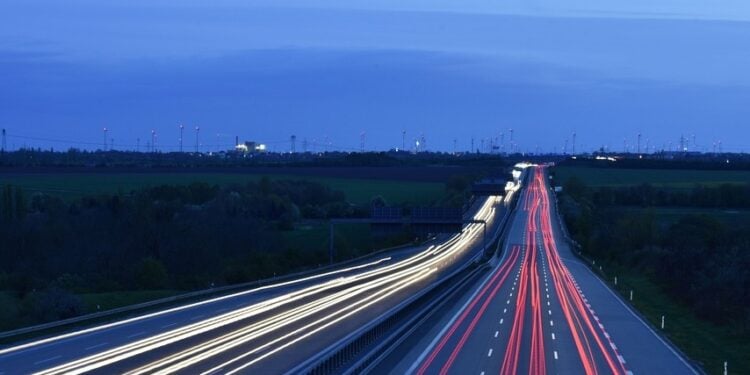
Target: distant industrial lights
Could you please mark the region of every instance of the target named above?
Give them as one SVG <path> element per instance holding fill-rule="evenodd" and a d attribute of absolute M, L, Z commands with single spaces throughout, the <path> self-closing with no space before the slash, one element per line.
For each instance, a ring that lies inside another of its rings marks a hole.
<path fill-rule="evenodd" d="M 614 162 L 618 159 L 616 159 L 612 157 L 596 156 L 595 159 L 598 160 L 605 160 L 613 162 Z"/>

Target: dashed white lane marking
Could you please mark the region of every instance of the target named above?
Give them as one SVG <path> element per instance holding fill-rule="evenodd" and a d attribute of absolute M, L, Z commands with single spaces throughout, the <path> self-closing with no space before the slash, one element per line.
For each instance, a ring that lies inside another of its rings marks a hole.
<path fill-rule="evenodd" d="M 146 331 L 140 331 L 142 332 L 138 332 L 134 334 L 127 336 L 127 338 L 132 338 L 146 334 Z"/>
<path fill-rule="evenodd" d="M 483 371 L 479 374 L 481 375 L 485 375 L 485 372 Z"/>
<path fill-rule="evenodd" d="M 558 352 L 556 351 L 553 352 L 554 356 L 554 359 L 557 360 L 558 358 Z"/>
<path fill-rule="evenodd" d="M 556 333 L 551 333 L 552 340 L 555 340 L 556 339 L 555 334 Z"/>
<path fill-rule="evenodd" d="M 507 304 L 510 304 L 510 299 L 508 299 L 507 302 Z"/>
<path fill-rule="evenodd" d="M 488 352 L 487 357 L 490 357 L 492 355 L 493 351 L 493 350 L 491 347 Z"/>
<path fill-rule="evenodd" d="M 507 308 L 504 308 L 503 313 L 507 313 Z"/>
<path fill-rule="evenodd" d="M 193 317 L 189 320 L 197 320 L 202 318 L 206 315 L 198 315 Z"/>
<path fill-rule="evenodd" d="M 166 328 L 171 327 L 177 325 L 177 323 L 172 323 L 168 324 L 161 326 L 161 328 Z"/>
<path fill-rule="evenodd" d="M 551 310 L 548 310 L 548 315 L 551 315 Z"/>
<path fill-rule="evenodd" d="M 85 351 L 91 350 L 96 348 L 101 347 L 107 344 L 107 342 L 103 342 L 103 343 L 98 344 L 84 348 Z"/>
<path fill-rule="evenodd" d="M 58 355 L 53 357 L 52 357 L 42 360 L 35 362 L 34 365 L 38 365 L 44 363 L 56 360 L 63 357 L 61 356 L 63 355 Z"/>
<path fill-rule="evenodd" d="M 619 355 L 617 355 L 619 361 L 620 361 L 621 364 L 625 364 L 626 362 L 622 355 L 617 354 Z"/>
<path fill-rule="evenodd" d="M 610 342 L 610 347 L 611 345 L 612 349 L 616 351 L 617 350 L 617 346 L 613 343 L 615 342 Z"/>
<path fill-rule="evenodd" d="M 550 320 L 550 326 L 554 326 L 554 324 L 552 320 Z"/>
<path fill-rule="evenodd" d="M 225 312 L 229 310 L 229 308 L 223 308 L 215 311 L 217 312 L 215 313 L 221 313 Z"/>
<path fill-rule="evenodd" d="M 499 334 L 499 331 L 496 331 L 494 335 L 495 338 L 497 338 Z"/>
<path fill-rule="evenodd" d="M 548 300 L 547 302 L 547 306 L 550 306 L 550 302 Z"/>
<path fill-rule="evenodd" d="M 500 324 L 503 324 L 504 319 L 501 318 L 500 320 Z"/>

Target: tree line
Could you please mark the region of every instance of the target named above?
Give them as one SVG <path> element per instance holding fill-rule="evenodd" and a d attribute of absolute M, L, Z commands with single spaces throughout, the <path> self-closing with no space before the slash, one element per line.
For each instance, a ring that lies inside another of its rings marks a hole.
<path fill-rule="evenodd" d="M 731 325 L 740 333 L 750 331 L 750 257 L 750 222 L 736 219 L 730 223 L 715 216 L 703 214 L 687 214 L 672 222 L 659 219 L 656 211 L 647 209 L 632 210 L 633 206 L 640 207 L 669 206 L 715 208 L 749 208 L 750 185 L 697 186 L 689 191 L 678 191 L 646 185 L 632 187 L 610 188 L 606 187 L 594 188 L 585 185 L 580 179 L 572 177 L 564 185 L 560 205 L 567 225 L 572 235 L 582 246 L 584 252 L 593 257 L 627 267 L 646 275 L 663 287 L 671 295 L 686 304 L 702 318 L 718 323 Z"/>
<path fill-rule="evenodd" d="M 21 189 L 8 186 L 0 187 L 0 305 L 0 319 L 13 315 L 24 317 L 25 323 L 35 323 L 70 317 L 86 312 L 78 294 L 119 291 L 169 289 L 188 290 L 261 279 L 323 264 L 329 260 L 324 244 L 311 251 L 303 251 L 286 242 L 280 232 L 292 229 L 302 220 L 366 216 L 370 208 L 355 206 L 346 201 L 344 193 L 315 182 L 300 180 L 273 180 L 263 178 L 256 182 L 222 187 L 205 183 L 147 187 L 130 193 L 88 196 L 70 202 L 53 195 L 36 193 L 30 196 Z M 9 306 L 1 301 L 8 293 L 20 302 L 20 306 Z M 345 244 L 336 244 L 346 252 Z"/>

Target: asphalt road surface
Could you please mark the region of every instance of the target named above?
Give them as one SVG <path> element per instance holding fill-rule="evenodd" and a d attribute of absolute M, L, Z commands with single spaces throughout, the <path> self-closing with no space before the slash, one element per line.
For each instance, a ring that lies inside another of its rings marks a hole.
<path fill-rule="evenodd" d="M 387 359 L 377 371 L 425 374 L 605 374 L 695 374 L 695 370 L 630 309 L 626 304 L 583 264 L 576 258 L 562 238 L 544 168 L 538 167 L 533 170 L 529 186 L 523 190 L 501 259 L 490 273 L 482 279 L 428 328 L 423 328 L 419 336 L 406 341 L 399 350 L 399 360 Z"/>
<path fill-rule="evenodd" d="M 6 348 L 0 348 L 0 375 L 33 373 L 50 374 L 102 373 L 184 373 L 188 374 L 283 373 L 292 370 L 300 363 L 336 343 L 364 324 L 377 318 L 415 293 L 451 274 L 473 260 L 485 247 L 482 224 L 468 224 L 461 233 L 429 246 L 404 250 L 344 269 L 150 314 L 127 320 L 81 330 Z M 501 217 L 508 213 L 501 197 L 489 197 L 477 200 L 470 218 L 486 220 L 488 235 L 497 234 Z"/>

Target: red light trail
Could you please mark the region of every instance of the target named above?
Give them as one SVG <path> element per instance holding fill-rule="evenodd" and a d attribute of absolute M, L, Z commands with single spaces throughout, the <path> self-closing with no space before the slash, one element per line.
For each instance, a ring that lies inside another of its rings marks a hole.
<path fill-rule="evenodd" d="M 510 245 L 508 255 L 442 334 L 418 367 L 417 374 L 458 373 L 457 358 L 475 355 L 478 351 L 469 349 L 468 341 L 481 334 L 477 329 L 483 319 L 494 319 L 488 312 L 493 304 L 507 304 L 512 311 L 512 322 L 507 323 L 502 359 L 497 362 L 500 374 L 546 374 L 550 367 L 553 372 L 570 370 L 587 374 L 611 373 L 616 374 L 628 374 L 622 358 L 618 354 L 615 346 L 579 290 L 575 281 L 558 254 L 551 217 L 550 204 L 550 194 L 546 184 L 544 167 L 536 167 L 528 173 L 533 173 L 521 203 L 521 209 L 527 214 L 523 229 L 523 243 Z M 569 332 L 562 330 L 559 334 L 557 341 L 545 341 L 545 336 L 555 338 L 552 318 L 548 328 L 544 323 L 546 314 L 552 315 L 552 306 L 547 312 L 544 306 L 544 300 L 549 307 L 551 301 L 556 302 L 555 310 L 564 318 L 565 324 L 560 329 L 567 328 Z M 558 352 L 552 350 L 553 345 L 569 345 L 578 360 L 575 369 L 560 368 L 558 362 Z M 508 278 L 518 266 L 514 284 L 510 289 L 510 297 L 515 291 L 515 298 L 506 300 L 497 297 Z M 548 291 L 551 286 L 555 292 Z M 491 350 L 486 357 L 491 357 Z"/>

